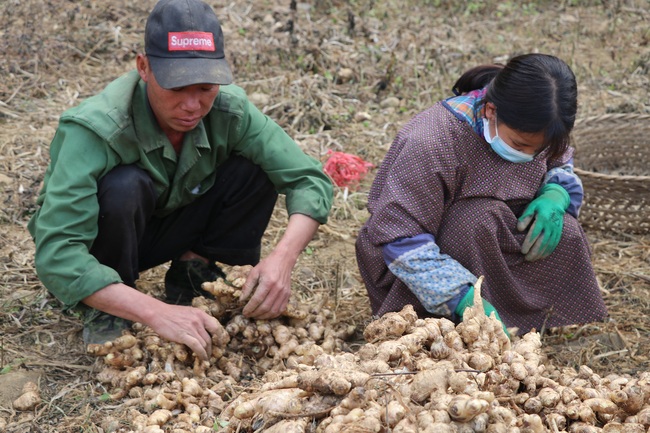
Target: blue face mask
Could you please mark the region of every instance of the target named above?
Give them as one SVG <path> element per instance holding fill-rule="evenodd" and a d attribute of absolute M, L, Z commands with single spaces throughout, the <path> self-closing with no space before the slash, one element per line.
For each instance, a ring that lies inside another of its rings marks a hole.
<path fill-rule="evenodd" d="M 490 138 L 489 125 L 489 120 L 483 117 L 484 135 L 485 140 L 490 144 L 492 149 L 501 157 L 506 160 L 515 163 L 523 163 L 532 161 L 535 155 L 530 155 L 512 148 L 499 137 L 497 125 L 495 119 L 495 130 L 496 132 L 494 137 Z"/>

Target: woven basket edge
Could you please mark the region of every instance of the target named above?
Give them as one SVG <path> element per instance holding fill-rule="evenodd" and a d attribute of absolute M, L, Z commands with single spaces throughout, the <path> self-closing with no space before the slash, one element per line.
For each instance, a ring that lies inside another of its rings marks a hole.
<path fill-rule="evenodd" d="M 615 120 L 615 121 L 626 120 L 650 120 L 650 114 L 640 113 L 609 113 L 607 114 L 577 118 L 574 125 L 574 129 L 584 126 L 594 122 L 603 122 Z"/>
<path fill-rule="evenodd" d="M 574 172 L 581 177 L 591 177 L 609 180 L 637 181 L 640 182 L 650 182 L 650 176 L 640 175 L 616 175 L 601 173 L 597 173 L 590 171 L 574 167 Z"/>

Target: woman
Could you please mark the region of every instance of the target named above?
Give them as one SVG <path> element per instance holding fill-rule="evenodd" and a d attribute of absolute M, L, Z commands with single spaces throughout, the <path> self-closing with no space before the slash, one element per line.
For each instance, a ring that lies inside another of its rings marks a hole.
<path fill-rule="evenodd" d="M 505 65 L 480 66 L 467 71 L 454 86 L 456 96 L 440 102 L 414 117 L 397 135 L 378 172 L 369 194 L 368 207 L 370 218 L 360 231 L 356 245 L 358 263 L 370 298 L 373 314 L 381 315 L 389 311 L 398 311 L 406 304 L 412 304 L 420 316 L 443 316 L 458 321 L 473 297 L 473 284 L 481 274 L 486 278 L 481 291 L 486 312 L 497 311 L 497 316 L 507 327 L 517 327 L 520 334 L 536 329 L 602 320 L 607 314 L 590 260 L 590 250 L 586 237 L 577 220 L 583 194 L 581 182 L 574 173 L 569 138 L 577 112 L 577 87 L 574 74 L 566 64 L 556 57 L 540 54 L 528 54 L 513 58 Z"/>

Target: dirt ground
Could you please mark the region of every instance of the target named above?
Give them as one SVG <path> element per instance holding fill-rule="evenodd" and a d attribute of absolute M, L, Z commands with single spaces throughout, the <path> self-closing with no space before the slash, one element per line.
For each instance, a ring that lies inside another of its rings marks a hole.
<path fill-rule="evenodd" d="M 534 52 L 552 53 L 566 60 L 579 78 L 580 117 L 620 113 L 650 113 L 650 2 L 646 0 L 572 0 L 531 2 L 420 0 L 315 0 L 306 3 L 278 0 L 225 2 L 210 0 L 224 27 L 227 55 L 238 83 L 264 112 L 281 124 L 306 152 L 325 162 L 329 150 L 353 153 L 378 166 L 398 128 L 418 111 L 449 95 L 452 84 L 465 69 L 482 63 L 503 62 L 515 54 Z M 142 50 L 143 25 L 154 1 L 100 0 L 4 0 L 0 5 L 0 232 L 0 420 L 7 420 L 6 432 L 113 432 L 120 405 L 102 401 L 103 388 L 94 380 L 95 360 L 85 355 L 80 336 L 81 324 L 75 316 L 62 314 L 58 302 L 45 291 L 33 269 L 33 246 L 26 229 L 49 157 L 47 150 L 61 112 L 103 88 L 108 82 L 134 67 L 135 55 Z M 542 337 L 549 363 L 570 367 L 587 365 L 599 374 L 634 374 L 649 370 L 650 332 L 650 234 L 587 230 L 596 268 L 610 316 L 606 322 L 549 330 Z M 354 258 L 354 239 L 367 214 L 364 207 L 372 172 L 356 191 L 337 190 L 330 222 L 322 228 L 300 259 L 294 275 L 294 293 L 303 301 L 330 305 L 338 320 L 363 326 L 371 317 Z M 37 378 L 44 402 L 28 413 L 18 413 L 10 406 L 25 381 Z M 265 238 L 265 251 L 275 244 L 287 217 L 280 202 Z M 141 288 L 160 295 L 165 264 L 142 275 Z"/>

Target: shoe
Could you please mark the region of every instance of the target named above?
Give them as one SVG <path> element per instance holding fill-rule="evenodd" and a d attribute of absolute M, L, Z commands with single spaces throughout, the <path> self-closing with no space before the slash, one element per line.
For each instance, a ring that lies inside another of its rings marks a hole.
<path fill-rule="evenodd" d="M 209 298 L 214 298 L 210 294 L 201 288 L 202 283 L 207 281 L 211 282 L 226 276 L 223 272 L 215 263 L 206 263 L 200 260 L 189 260 L 185 261 L 173 260 L 170 267 L 165 276 L 165 286 L 167 301 L 174 304 L 181 305 L 191 305 L 192 299 L 198 296 L 203 296 Z"/>
<path fill-rule="evenodd" d="M 102 344 L 115 339 L 123 335 L 123 331 L 130 329 L 132 322 L 94 309 L 93 312 L 87 315 L 82 333 L 82 337 L 85 345 L 94 344 Z"/>

